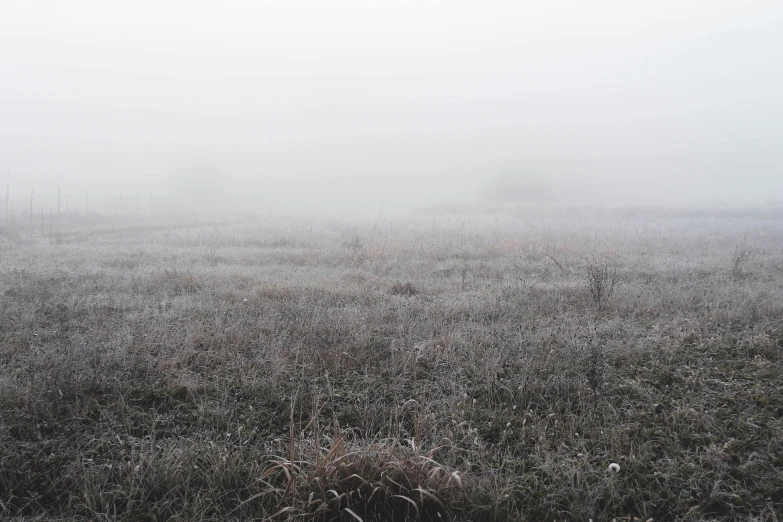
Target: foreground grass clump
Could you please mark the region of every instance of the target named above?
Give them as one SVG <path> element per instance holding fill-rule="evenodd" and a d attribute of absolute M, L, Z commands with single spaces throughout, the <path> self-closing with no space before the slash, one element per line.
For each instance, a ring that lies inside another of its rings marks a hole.
<path fill-rule="evenodd" d="M 446 226 L 314 229 L 306 224 L 130 227 L 116 233 L 69 230 L 56 245 L 20 236 L 0 252 L 0 518 L 120 520 L 608 520 L 624 517 L 660 520 L 776 520 L 783 509 L 783 257 L 780 227 L 765 220 L 750 229 L 724 217 L 711 228 L 694 217 L 667 220 L 657 229 L 631 221 L 623 228 L 577 217 L 554 218 L 548 227 L 477 225 L 474 231 Z M 594 276 L 607 273 L 612 287 L 596 300 Z M 754 254 L 742 258 L 741 277 L 737 277 L 737 243 Z"/>

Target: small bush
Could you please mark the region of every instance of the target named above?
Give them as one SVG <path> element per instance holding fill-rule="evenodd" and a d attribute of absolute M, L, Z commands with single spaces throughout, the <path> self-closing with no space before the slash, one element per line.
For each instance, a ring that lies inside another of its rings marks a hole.
<path fill-rule="evenodd" d="M 593 301 L 599 310 L 601 310 L 605 302 L 612 294 L 618 279 L 618 274 L 616 266 L 608 260 L 608 256 L 599 258 L 594 255 L 588 259 L 586 274 L 587 284 Z"/>
<path fill-rule="evenodd" d="M 730 273 L 733 280 L 741 279 L 745 274 L 748 263 L 755 257 L 755 251 L 747 243 L 747 238 L 743 237 L 741 241 L 736 245 L 732 253 L 731 260 L 731 264 Z"/>
<path fill-rule="evenodd" d="M 584 370 L 587 383 L 590 388 L 596 395 L 600 394 L 604 379 L 605 353 L 603 345 L 598 341 L 594 339 L 589 339 L 587 346 L 587 354 L 584 363 Z"/>
<path fill-rule="evenodd" d="M 394 295 L 402 295 L 410 297 L 415 295 L 419 293 L 418 289 L 412 284 L 410 282 L 404 283 L 396 282 L 391 288 L 390 293 Z"/>

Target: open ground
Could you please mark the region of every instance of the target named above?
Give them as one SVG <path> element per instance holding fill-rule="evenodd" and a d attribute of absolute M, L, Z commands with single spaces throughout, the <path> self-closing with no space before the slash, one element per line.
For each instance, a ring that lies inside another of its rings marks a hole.
<path fill-rule="evenodd" d="M 85 223 L 75 218 L 51 237 L 36 237 L 33 230 L 3 229 L 0 239 L 0 517 L 5 519 L 168 520 L 612 520 L 780 520 L 783 509 L 783 216 L 778 212 L 740 213 L 564 209 L 506 213 L 500 218 L 443 214 L 413 221 L 327 222 L 258 217 L 219 223 L 177 221 Z"/>

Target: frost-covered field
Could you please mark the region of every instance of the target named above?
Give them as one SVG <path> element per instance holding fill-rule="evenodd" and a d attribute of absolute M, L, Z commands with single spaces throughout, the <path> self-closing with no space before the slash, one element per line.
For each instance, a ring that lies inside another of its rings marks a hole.
<path fill-rule="evenodd" d="M 217 224 L 108 223 L 61 228 L 54 238 L 39 238 L 24 230 L 0 232 L 0 517 L 25 519 L 156 520 L 296 519 L 305 520 L 602 520 L 634 516 L 646 520 L 772 520 L 783 511 L 783 218 L 773 214 L 693 213 L 675 216 L 649 211 L 564 210 L 491 217 L 435 215 L 421 220 L 319 223 L 277 218 Z"/>

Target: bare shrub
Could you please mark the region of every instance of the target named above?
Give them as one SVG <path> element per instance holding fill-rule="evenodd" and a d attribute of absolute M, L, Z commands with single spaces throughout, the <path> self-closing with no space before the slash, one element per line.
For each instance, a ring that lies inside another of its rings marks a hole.
<path fill-rule="evenodd" d="M 611 297 L 618 280 L 618 271 L 616 265 L 610 260 L 607 254 L 600 258 L 594 255 L 588 259 L 586 271 L 586 278 L 591 297 L 598 310 L 601 310 L 607 299 Z"/>
<path fill-rule="evenodd" d="M 746 275 L 746 271 L 748 263 L 755 257 L 756 253 L 754 249 L 748 245 L 747 238 L 745 235 L 737 244 L 732 251 L 730 272 L 731 278 L 737 280 Z"/>

